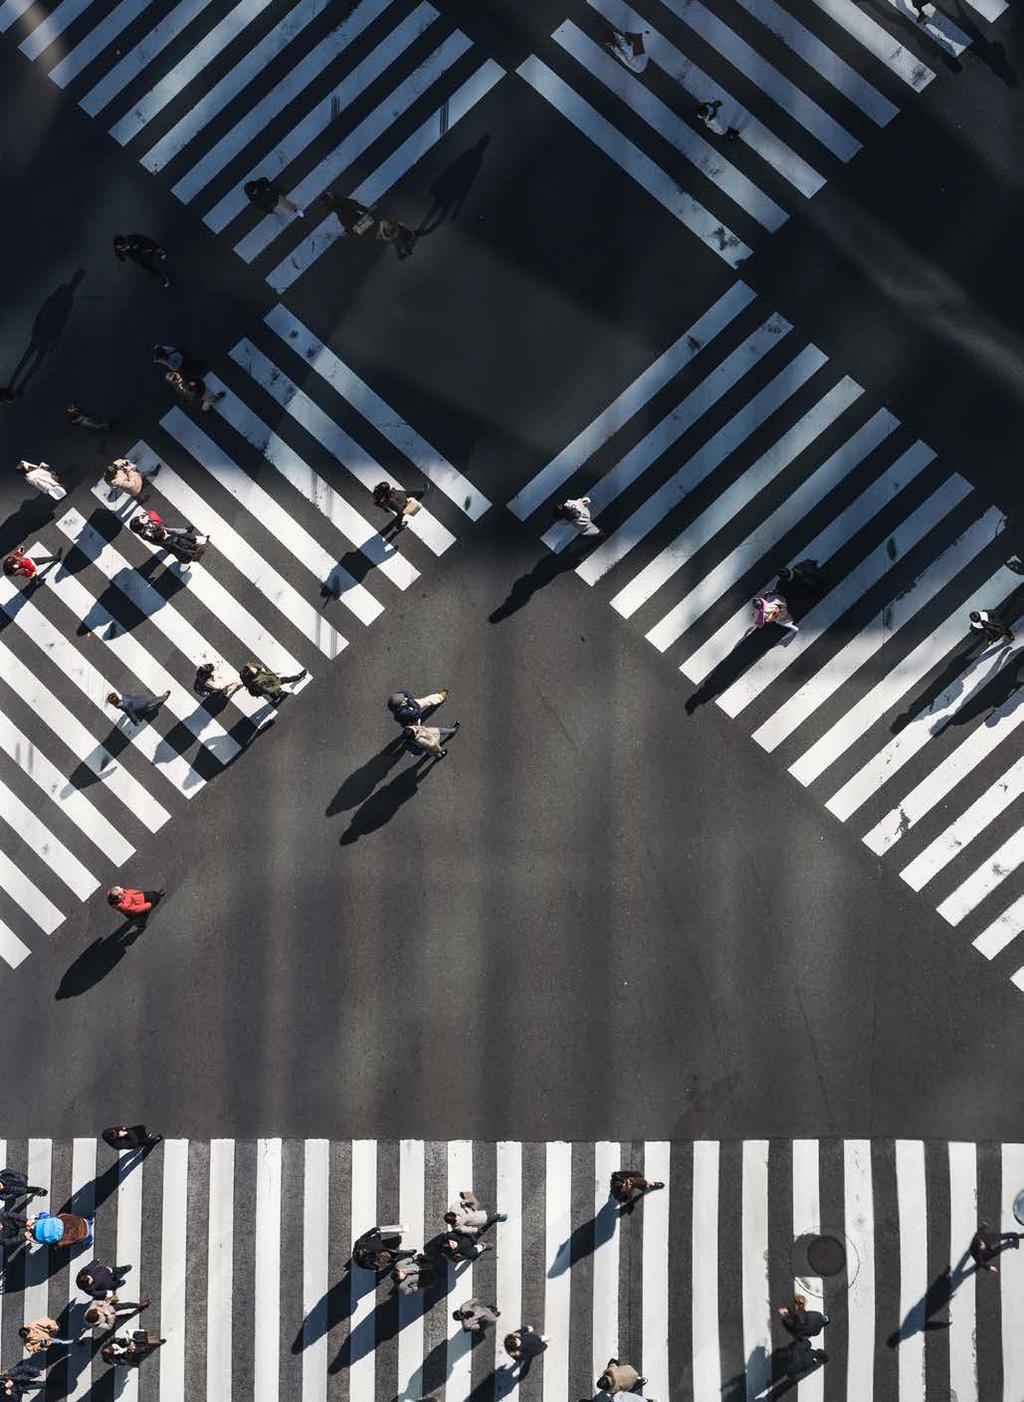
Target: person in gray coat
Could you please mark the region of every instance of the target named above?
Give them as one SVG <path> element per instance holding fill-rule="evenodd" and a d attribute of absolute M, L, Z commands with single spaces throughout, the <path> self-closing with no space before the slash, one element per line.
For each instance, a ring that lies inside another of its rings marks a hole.
<path fill-rule="evenodd" d="M 488 1326 L 496 1322 L 501 1313 L 495 1305 L 485 1305 L 475 1298 L 471 1298 L 458 1307 L 453 1313 L 452 1318 L 461 1322 L 462 1329 L 467 1332 L 484 1332 Z"/>
<path fill-rule="evenodd" d="M 397 1292 L 406 1295 L 413 1294 L 432 1285 L 437 1277 L 437 1263 L 422 1253 L 418 1253 L 410 1259 L 402 1261 L 394 1267 L 391 1273 Z"/>
<path fill-rule="evenodd" d="M 155 718 L 161 707 L 172 694 L 168 691 L 159 696 L 148 694 L 134 694 L 111 692 L 107 698 L 108 703 L 122 711 L 132 723 L 139 724 Z"/>

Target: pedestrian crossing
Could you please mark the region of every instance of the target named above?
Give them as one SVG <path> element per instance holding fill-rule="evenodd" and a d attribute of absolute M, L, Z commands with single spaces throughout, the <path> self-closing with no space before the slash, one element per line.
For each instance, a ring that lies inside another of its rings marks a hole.
<path fill-rule="evenodd" d="M 732 0 L 712 6 L 697 0 L 588 0 L 583 12 L 560 23 L 541 52 L 532 53 L 516 70 L 519 77 L 717 256 L 736 269 L 885 127 L 911 98 L 932 83 L 939 66 L 952 64 L 1007 7 L 1005 0 L 973 0 L 969 7 L 956 6 L 959 22 L 932 5 L 922 21 L 909 0 L 886 0 L 870 8 L 853 0 L 813 0 L 813 4 L 788 6 L 776 0 Z M 646 66 L 639 73 L 628 70 L 605 46 L 609 28 L 642 37 Z M 719 102 L 711 131 L 696 115 L 699 103 Z"/>
<path fill-rule="evenodd" d="M 74 1275 L 90 1258 L 130 1266 L 121 1299 L 154 1298 L 140 1323 L 167 1342 L 136 1370 L 125 1370 L 125 1389 L 141 1402 L 184 1402 L 185 1397 L 301 1398 L 301 1402 L 357 1397 L 487 1399 L 511 1393 L 563 1402 L 595 1395 L 595 1381 L 611 1356 L 630 1362 L 646 1377 L 645 1395 L 682 1402 L 765 1396 L 773 1378 L 772 1352 L 789 1342 L 774 1311 L 797 1291 L 829 1317 L 822 1339 L 830 1361 L 798 1386 L 801 1398 L 838 1402 L 1017 1401 L 1024 1384 L 1024 1356 L 1018 1320 L 1024 1303 L 1024 1264 L 1012 1246 L 998 1258 L 999 1273 L 975 1272 L 968 1248 L 980 1222 L 1014 1232 L 1013 1202 L 1024 1182 L 1024 1145 L 906 1140 L 799 1140 L 495 1143 L 479 1141 L 169 1140 L 147 1154 L 115 1157 L 101 1140 L 0 1140 L 3 1160 L 49 1191 L 45 1206 L 95 1216 L 95 1244 L 65 1259 L 39 1248 L 7 1253 L 0 1304 L 0 1348 L 6 1367 L 22 1355 L 18 1327 L 46 1314 L 58 1319 L 63 1337 L 80 1328 L 85 1302 L 74 1288 Z M 438 1235 L 446 1206 L 468 1187 L 506 1219 L 484 1235 L 495 1249 L 458 1268 L 443 1265 L 438 1285 L 406 1297 L 348 1260 L 353 1240 L 376 1223 L 403 1223 L 405 1245 L 425 1247 Z M 108 1371 L 88 1345 L 50 1349 L 47 1396 L 82 1398 Z M 509 1373 L 502 1337 L 523 1322 L 546 1334 L 549 1346 L 517 1382 Z M 624 1166 L 665 1184 L 623 1216 L 608 1201 L 609 1174 Z M 495 1330 L 469 1336 L 450 1315 L 474 1295 L 502 1311 Z M 827 1268 L 808 1248 L 822 1235 L 840 1249 Z"/>
<path fill-rule="evenodd" d="M 712 699 L 842 822 L 847 823 L 987 959 L 996 959 L 1017 987 L 1024 989 L 1023 948 L 1014 944 L 1024 931 L 1024 764 L 1017 737 L 1024 714 L 1024 691 L 1017 688 L 1021 644 L 969 647 L 969 610 L 999 609 L 1018 632 L 1024 625 L 1020 576 L 1005 567 L 1015 548 L 1002 533 L 1005 522 L 962 475 L 939 464 L 934 451 L 738 281 L 517 493 L 508 506 L 524 522 L 566 498 L 586 494 L 606 537 L 580 557 L 575 574 L 602 593 L 686 679 L 688 712 Z M 750 600 L 771 588 L 781 566 L 815 559 L 826 587 L 796 610 L 799 632 L 755 628 Z M 576 537 L 572 526 L 559 520 L 540 537 L 552 552 L 563 552 Z"/>
<path fill-rule="evenodd" d="M 29 543 L 29 556 L 44 557 L 63 544 L 64 558 L 38 585 L 0 577 L 0 810 L 6 841 L 0 855 L 0 959 L 16 968 L 43 935 L 52 936 L 74 908 L 131 863 L 140 840 L 163 829 L 278 715 L 273 706 L 241 690 L 202 701 L 192 688 L 199 664 L 223 658 L 232 669 L 255 659 L 283 676 L 311 673 L 291 688 L 299 692 L 428 569 L 490 505 L 473 484 L 291 313 L 276 305 L 253 334 L 238 342 L 209 384 L 224 396 L 209 414 L 191 416 L 174 406 L 147 440 L 118 448 L 149 476 L 150 505 L 168 522 L 187 521 L 212 540 L 202 563 L 188 568 L 125 528 L 138 504 L 103 480 L 56 505 L 53 531 Z M 381 538 L 384 516 L 372 503 L 372 489 L 382 480 L 414 491 L 427 484 L 427 500 L 395 544 Z M 168 696 L 156 720 L 137 726 L 111 708 L 110 692 Z"/>
<path fill-rule="evenodd" d="M 26 57 L 41 64 L 52 82 L 72 95 L 85 113 L 103 122 L 111 136 L 189 205 L 280 293 L 308 271 L 344 233 L 333 214 L 318 215 L 314 202 L 329 188 L 374 206 L 487 95 L 505 73 L 500 65 L 477 54 L 471 41 L 426 0 L 365 0 L 339 9 L 314 0 L 240 0 L 232 9 L 217 0 L 182 0 L 172 8 L 146 0 L 60 0 L 50 12 L 36 0 L 2 0 L 0 31 L 24 35 L 18 46 Z M 263 175 L 281 184 L 308 219 L 279 212 L 260 217 L 244 195 L 244 182 Z"/>

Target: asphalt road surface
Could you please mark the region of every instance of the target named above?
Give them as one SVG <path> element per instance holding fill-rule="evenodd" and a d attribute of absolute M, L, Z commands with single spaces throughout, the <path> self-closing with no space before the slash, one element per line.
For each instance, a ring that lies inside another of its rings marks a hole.
<path fill-rule="evenodd" d="M 153 45 L 158 13 L 87 6 L 56 20 L 8 0 L 0 12 L 0 78 L 7 93 L 4 359 L 21 397 L 3 407 L 7 457 L 50 461 L 72 490 L 55 504 L 4 473 L 2 543 L 66 547 L 46 585 L 3 589 L 2 922 L 9 1135 L 86 1135 L 121 1112 L 158 1122 L 168 1135 L 519 1139 L 841 1137 L 1014 1138 L 1022 1037 L 1020 832 L 1015 648 L 968 648 L 967 609 L 1021 610 L 1020 578 L 1004 568 L 1022 519 L 1018 475 L 1006 466 L 1021 412 L 1018 157 L 1021 16 L 958 5 L 922 28 L 891 4 L 853 6 L 860 28 L 791 9 L 783 38 L 739 5 L 698 31 L 671 6 L 642 5 L 651 64 L 639 80 L 600 49 L 606 5 L 421 5 L 264 7 L 245 24 L 218 3 Z M 188 575 L 158 561 L 126 530 L 99 474 L 120 453 L 160 466 L 150 505 L 212 533 L 208 558 Z M 254 657 L 313 673 L 274 719 L 236 701 L 201 708 L 189 689 L 199 659 Z M 437 721 L 463 725 L 439 764 L 397 755 L 385 697 L 398 686 L 451 691 Z M 784 563 L 818 558 L 827 592 L 796 607 L 799 633 L 743 637 L 750 601 Z M 317 198 L 331 186 L 424 231 L 407 261 L 371 236 L 345 239 Z M 175 407 L 150 347 L 187 345 L 226 396 L 208 415 Z M 428 492 L 422 514 L 389 552 L 368 489 L 381 474 Z M 153 729 L 127 738 L 102 700 L 108 686 L 173 692 Z M 125 935 L 101 891 L 113 879 L 169 892 L 142 934 Z M 589 554 L 550 531 L 552 504 L 588 492 L 607 538 Z M 147 232 L 166 247 L 171 290 L 110 252 L 114 232 Z M 303 222 L 247 209 L 240 182 L 269 172 L 308 210 Z M 707 131 L 693 107 L 717 93 L 738 141 Z M 95 436 L 63 422 L 69 398 L 117 425 Z"/>

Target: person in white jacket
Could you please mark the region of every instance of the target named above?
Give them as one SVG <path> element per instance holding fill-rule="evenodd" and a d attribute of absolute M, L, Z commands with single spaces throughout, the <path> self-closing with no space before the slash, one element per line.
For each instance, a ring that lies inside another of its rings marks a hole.
<path fill-rule="evenodd" d="M 67 495 L 67 491 L 45 461 L 35 464 L 25 460 L 20 460 L 16 466 L 16 471 L 24 475 L 27 481 L 40 491 L 48 494 L 56 500 L 60 500 Z"/>

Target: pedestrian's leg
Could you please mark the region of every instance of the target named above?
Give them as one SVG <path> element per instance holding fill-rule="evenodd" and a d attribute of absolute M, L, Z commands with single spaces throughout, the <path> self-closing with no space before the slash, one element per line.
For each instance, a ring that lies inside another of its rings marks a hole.
<path fill-rule="evenodd" d="M 295 683 L 303 679 L 307 674 L 307 669 L 302 669 L 300 672 L 292 676 L 279 678 L 282 684 L 283 685 Z"/>
<path fill-rule="evenodd" d="M 438 692 L 430 694 L 420 698 L 414 698 L 417 705 L 424 709 L 442 704 L 446 698 L 447 694 L 447 690 L 442 690 Z"/>
<path fill-rule="evenodd" d="M 163 897 L 165 893 L 163 889 L 158 890 L 144 891 L 143 893 L 146 900 L 155 907 Z"/>

